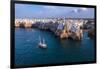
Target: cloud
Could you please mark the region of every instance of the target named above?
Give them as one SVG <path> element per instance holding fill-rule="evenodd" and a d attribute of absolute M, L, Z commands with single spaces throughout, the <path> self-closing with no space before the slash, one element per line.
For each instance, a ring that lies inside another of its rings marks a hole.
<path fill-rule="evenodd" d="M 84 11 L 89 10 L 86 8 L 79 8 Z"/>
<path fill-rule="evenodd" d="M 42 6 L 46 9 L 56 9 L 58 7 L 52 6 Z"/>
<path fill-rule="evenodd" d="M 42 18 L 49 17 L 93 17 L 94 13 L 94 9 L 87 8 L 83 7 L 70 7 L 56 6 L 48 6 L 34 5 L 24 5 L 20 4 L 22 5 L 18 4 L 17 6 L 16 4 L 15 12 L 15 16 L 18 17 L 24 17 L 22 18 L 27 17 L 33 18 L 34 17 L 41 18 L 44 17 Z"/>
<path fill-rule="evenodd" d="M 83 11 L 87 11 L 89 9 L 85 8 L 76 8 L 72 9 L 72 12 L 79 13 Z"/>

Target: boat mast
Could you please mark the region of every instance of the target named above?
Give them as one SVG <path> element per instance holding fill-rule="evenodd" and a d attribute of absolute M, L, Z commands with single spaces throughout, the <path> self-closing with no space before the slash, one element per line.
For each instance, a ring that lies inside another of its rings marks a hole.
<path fill-rule="evenodd" d="M 39 35 L 39 41 L 41 44 L 41 39 Z"/>
<path fill-rule="evenodd" d="M 45 44 L 45 40 L 43 38 L 43 44 Z"/>

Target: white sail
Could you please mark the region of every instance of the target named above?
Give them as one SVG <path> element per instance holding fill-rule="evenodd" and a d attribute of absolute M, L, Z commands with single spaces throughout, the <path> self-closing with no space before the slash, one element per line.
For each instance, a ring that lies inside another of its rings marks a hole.
<path fill-rule="evenodd" d="M 43 38 L 43 44 L 45 44 L 45 40 Z"/>
<path fill-rule="evenodd" d="M 39 35 L 39 41 L 41 44 L 41 39 Z"/>
<path fill-rule="evenodd" d="M 47 44 L 46 46 L 45 41 L 43 38 L 42 42 L 40 36 L 39 35 L 39 47 L 43 48 L 47 48 Z"/>

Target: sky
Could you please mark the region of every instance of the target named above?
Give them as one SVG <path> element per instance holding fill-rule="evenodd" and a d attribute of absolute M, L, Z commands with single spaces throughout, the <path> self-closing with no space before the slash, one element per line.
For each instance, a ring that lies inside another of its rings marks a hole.
<path fill-rule="evenodd" d="M 36 5 L 32 4 L 34 5 L 30 4 L 32 5 L 28 4 L 15 4 L 15 18 L 32 18 L 30 19 L 35 18 L 59 18 L 57 17 L 64 18 L 94 18 L 94 8 L 90 8 L 80 7 L 69 7 L 65 6 L 67 7 L 61 6 L 52 6 L 40 5 Z"/>

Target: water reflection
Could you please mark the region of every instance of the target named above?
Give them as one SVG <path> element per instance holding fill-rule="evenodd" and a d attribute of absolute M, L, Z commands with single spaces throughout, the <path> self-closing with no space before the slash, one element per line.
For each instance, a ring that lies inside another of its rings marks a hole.
<path fill-rule="evenodd" d="M 80 47 L 82 42 L 81 41 L 77 41 L 68 39 L 60 39 L 61 44 L 63 48 L 67 48 L 72 46 L 76 47 Z"/>

